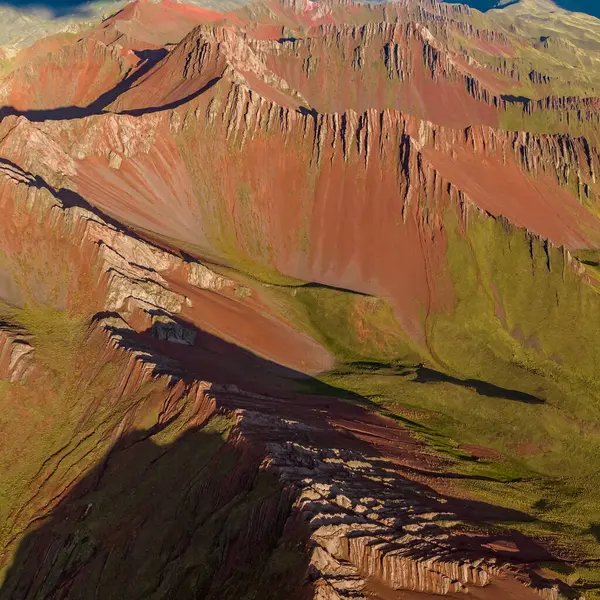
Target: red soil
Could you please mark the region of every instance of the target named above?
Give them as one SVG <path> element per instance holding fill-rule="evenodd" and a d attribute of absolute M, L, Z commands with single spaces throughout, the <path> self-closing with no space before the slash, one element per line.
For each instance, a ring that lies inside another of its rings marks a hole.
<path fill-rule="evenodd" d="M 482 446 L 470 444 L 459 444 L 459 450 L 466 452 L 478 459 L 502 460 L 503 457 L 501 453 L 493 449 Z"/>
<path fill-rule="evenodd" d="M 310 45 L 299 46 L 300 57 L 294 55 L 293 50 L 284 46 L 282 52 L 267 55 L 266 64 L 306 98 L 310 106 L 323 113 L 342 112 L 351 109 L 361 112 L 375 108 L 380 110 L 393 108 L 439 124 L 456 127 L 478 124 L 498 125 L 498 110 L 493 104 L 485 102 L 469 93 L 464 76 L 474 75 L 477 81 L 482 71 L 481 85 L 490 91 L 508 92 L 505 82 L 486 71 L 470 68 L 462 58 L 440 50 L 442 57 L 433 74 L 423 63 L 424 43 L 414 31 L 408 37 L 403 26 L 390 27 L 384 32 L 376 31 L 370 35 L 361 34 L 356 30 L 342 29 L 333 33 L 315 28 L 311 29 Z M 401 48 L 404 79 L 389 76 L 382 53 L 382 47 L 392 42 Z M 351 58 L 359 42 L 364 46 L 363 64 L 359 69 Z M 309 59 L 315 70 L 307 76 L 302 63 Z"/>
<path fill-rule="evenodd" d="M 512 223 L 551 240 L 554 244 L 563 245 L 570 249 L 588 247 L 600 238 L 600 221 L 581 204 L 575 196 L 559 185 L 550 176 L 541 174 L 534 178 L 526 176 L 510 155 L 504 163 L 502 156 L 487 156 L 483 158 L 468 148 L 456 146 L 454 158 L 445 153 L 440 153 L 429 147 L 423 148 L 423 154 L 429 159 L 439 172 L 468 194 L 479 207 L 496 216 L 503 215 Z"/>
<path fill-rule="evenodd" d="M 59 33 L 38 40 L 28 47 L 20 51 L 15 58 L 15 64 L 17 68 L 29 63 L 30 61 L 35 60 L 42 55 L 49 53 L 53 53 L 65 46 L 73 44 L 76 39 L 72 34 Z"/>
<path fill-rule="evenodd" d="M 218 12 L 167 0 L 156 2 L 152 0 L 135 0 L 114 16 L 108 19 L 93 33 L 92 37 L 106 41 L 118 41 L 122 44 L 124 35 L 129 46 L 138 49 L 149 47 L 161 47 L 168 44 L 176 44 L 197 25 L 225 20 L 231 23 L 240 24 L 239 18 L 233 13 Z"/>
<path fill-rule="evenodd" d="M 85 39 L 71 45 L 61 44 L 60 39 L 55 43 L 58 49 L 54 52 L 40 55 L 21 68 L 14 71 L 4 80 L 0 97 L 0 104 L 22 111 L 35 110 L 44 110 L 72 106 L 84 107 L 96 100 L 104 93 L 116 86 L 128 70 L 137 64 L 138 60 L 133 53 L 116 52 L 103 44 L 90 39 Z"/>
<path fill-rule="evenodd" d="M 173 139 L 168 135 L 159 135 L 147 154 L 124 160 L 118 170 L 110 168 L 106 159 L 99 157 L 89 157 L 82 161 L 75 180 L 80 194 L 93 204 L 125 223 L 189 244 L 202 245 L 202 230 L 197 227 L 199 212 L 194 208 L 197 204 L 191 179 L 179 157 Z"/>
<path fill-rule="evenodd" d="M 447 241 L 443 223 L 448 210 L 463 218 L 463 194 L 482 209 L 574 249 L 600 240 L 600 222 L 549 175 L 529 176 L 513 158 L 472 149 L 458 141 L 442 150 L 420 140 L 428 125 L 416 119 L 409 123 L 397 112 L 350 113 L 340 116 L 299 115 L 292 97 L 250 69 L 239 68 L 252 91 L 223 78 L 224 58 L 217 59 L 195 77 L 186 77 L 176 50 L 125 96 L 120 108 L 152 109 L 136 116 L 109 115 L 31 125 L 25 118 L 6 120 L 2 138 L 2 156 L 7 160 L 0 198 L 6 219 L 0 222 L 0 249 L 13 261 L 0 276 L 0 286 L 9 294 L 16 285 L 11 273 L 26 274 L 18 289 L 70 309 L 79 291 L 87 304 L 80 313 L 98 313 L 106 276 L 98 284 L 94 267 L 99 245 L 82 247 L 77 236 L 85 227 L 84 218 L 71 225 L 55 205 L 44 215 L 18 210 L 18 202 L 6 209 L 8 200 L 36 200 L 35 194 L 50 194 L 50 187 L 70 187 L 73 197 L 144 233 L 190 251 L 244 259 L 301 279 L 391 298 L 405 332 L 422 342 L 427 315 L 452 305 L 452 285 L 444 268 Z M 175 317 L 197 330 L 198 342 L 189 347 L 155 339 L 149 329 L 149 315 L 133 314 L 130 343 L 141 341 L 183 365 L 185 385 L 198 386 L 198 379 L 273 394 L 266 398 L 212 386 L 220 409 L 253 411 L 308 426 L 310 444 L 361 451 L 435 487 L 443 487 L 442 465 L 405 429 L 366 408 L 323 397 L 297 394 L 283 375 L 317 372 L 332 367 L 332 357 L 322 347 L 275 316 L 256 296 L 197 289 L 185 282 L 185 268 L 164 275 L 172 289 L 190 300 Z M 226 15 L 166 1 L 157 3 L 139 0 L 108 20 L 93 36 L 109 41 L 119 38 L 137 49 L 180 40 L 194 24 L 220 21 Z M 417 68 L 412 82 L 397 94 L 403 104 L 423 117 L 457 126 L 471 122 L 496 124 L 496 108 L 468 95 L 463 82 L 433 77 Z M 105 56 L 99 61 L 54 62 L 40 71 L 37 93 L 71 77 L 72 85 L 51 98 L 50 103 L 88 103 L 118 77 Z M 498 539 L 488 543 L 482 533 L 458 534 L 457 554 L 484 545 L 492 556 L 535 559 L 545 555 L 534 543 Z M 486 600 L 539 597 L 512 578 L 497 579 L 488 587 L 471 589 L 471 597 Z M 441 503 L 462 518 L 502 519 L 502 509 L 450 498 Z M 121 375 L 122 392 L 141 385 L 152 369 L 123 350 L 120 360 L 129 364 Z M 16 74 L 8 97 L 15 107 L 38 107 L 39 98 L 31 91 L 19 91 L 22 74 Z M 149 406 L 162 418 L 184 386 L 182 382 L 151 399 Z M 284 429 L 261 431 L 259 444 L 305 441 Z M 307 3 L 297 18 L 303 24 L 332 21 L 330 16 L 314 17 L 319 5 Z M 367 591 L 377 598 L 413 598 L 412 594 L 392 592 L 372 580 Z M 381 87 L 357 101 L 359 105 L 385 101 Z M 481 458 L 496 458 L 491 451 L 473 446 L 461 447 Z M 107 47 L 87 38 L 76 48 L 91 51 Z M 115 439 L 135 421 L 131 415 L 114 428 Z M 119 353 L 100 346 L 107 363 Z M 170 103 L 182 104 L 175 112 L 159 111 Z M 209 117 L 211 103 L 221 102 L 216 116 Z M 196 417 L 200 423 L 211 412 L 208 408 Z M 193 103 L 185 99 L 205 90 Z M 263 28 L 262 35 L 274 35 L 276 31 Z M 255 115 L 271 119 L 268 127 Z M 221 78 L 209 92 L 206 84 Z M 239 436 L 240 449 L 250 444 Z"/>
<path fill-rule="evenodd" d="M 421 69 L 416 69 L 414 75 L 414 82 L 404 90 L 406 97 L 408 111 L 434 123 L 447 125 L 453 127 L 463 127 L 468 125 L 477 124 L 497 125 L 498 121 L 497 111 L 494 107 L 477 100 L 468 95 L 463 81 L 456 82 L 444 81 L 442 76 L 440 81 L 434 81 Z"/>
<path fill-rule="evenodd" d="M 300 333 L 270 313 L 266 307 L 256 300 L 251 298 L 243 300 L 207 290 L 201 290 L 190 285 L 174 282 L 173 290 L 186 295 L 192 301 L 192 307 L 185 306 L 180 316 L 202 330 L 218 336 L 240 347 L 249 349 L 257 355 L 300 372 L 313 374 L 329 370 L 333 367 L 333 358 L 324 349 L 308 336 Z"/>

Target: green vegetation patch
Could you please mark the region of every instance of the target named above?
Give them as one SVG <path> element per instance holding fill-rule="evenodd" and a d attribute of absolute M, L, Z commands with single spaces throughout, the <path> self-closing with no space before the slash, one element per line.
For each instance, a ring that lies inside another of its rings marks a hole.
<path fill-rule="evenodd" d="M 413 362 L 419 359 L 419 355 L 397 321 L 391 305 L 387 300 L 343 290 L 315 284 L 309 284 L 292 288 L 283 288 L 270 291 L 280 314 L 284 314 L 300 329 L 307 332 L 334 354 L 340 363 L 357 362 L 373 362 L 379 364 L 386 364 L 391 361 L 402 362 Z"/>
<path fill-rule="evenodd" d="M 500 220 L 474 217 L 465 232 L 454 214 L 447 214 L 445 222 L 448 245 L 446 268 L 454 284 L 454 306 L 450 311 L 431 314 L 426 324 L 426 347 L 420 348 L 405 337 L 387 301 L 320 286 L 267 290 L 278 311 L 325 346 L 337 357 L 337 369 L 320 376 L 318 383 L 301 383 L 315 392 L 337 394 L 395 418 L 451 463 L 452 484 L 485 502 L 522 511 L 529 519 L 521 523 L 500 523 L 495 525 L 519 530 L 545 540 L 560 558 L 600 559 L 597 537 L 600 509 L 596 484 L 600 468 L 600 389 L 597 376 L 600 357 L 600 303 L 597 291 L 577 276 L 565 252 Z M 592 563 L 574 570 L 568 577 L 578 586 L 592 584 L 598 572 Z M 597 256 L 585 252 L 580 258 L 595 267 Z M 483 448 L 484 455 L 478 458 L 468 449 L 470 445 Z"/>

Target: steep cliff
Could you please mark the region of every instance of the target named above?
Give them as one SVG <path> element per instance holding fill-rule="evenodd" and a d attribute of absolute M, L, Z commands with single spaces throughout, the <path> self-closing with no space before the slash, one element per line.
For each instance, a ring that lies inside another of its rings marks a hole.
<path fill-rule="evenodd" d="M 176 2 L 137 1 L 72 40 L 48 41 L 45 52 L 19 53 L 15 69 L 0 79 L 0 433 L 4 442 L 0 468 L 0 599 L 181 598 L 280 600 L 429 597 L 594 598 L 598 506 L 595 485 L 600 452 L 598 367 L 600 363 L 600 256 L 598 106 L 594 95 L 562 97 L 560 77 L 530 58 L 543 48 L 467 7 L 428 0 L 365 4 L 349 0 L 267 0 L 225 13 Z"/>
<path fill-rule="evenodd" d="M 14 167 L 4 171 L 3 194 L 5 215 L 14 203 L 13 237 L 22 243 L 13 274 L 17 279 L 33 273 L 18 260 L 25 257 L 36 263 L 41 240 L 61 239 L 86 257 L 70 287 L 53 297 L 53 276 L 36 281 L 35 302 L 6 312 L 8 318 L 31 330 L 29 337 L 13 328 L 3 333 L 3 363 L 11 387 L 3 402 L 44 389 L 53 390 L 45 399 L 58 428 L 45 427 L 44 439 L 35 443 L 48 456 L 40 468 L 33 457 L 8 473 L 15 482 L 3 505 L 6 517 L 3 533 L 3 556 L 7 561 L 18 543 L 18 551 L 7 570 L 1 593 L 7 597 L 88 597 L 91 585 L 107 597 L 125 593 L 132 598 L 152 588 L 160 595 L 178 592 L 225 599 L 238 589 L 270 586 L 264 597 L 342 598 L 352 589 L 356 598 L 373 586 L 446 594 L 480 586 L 502 593 L 507 586 L 520 597 L 558 597 L 559 586 L 486 549 L 487 537 L 473 536 L 456 523 L 472 519 L 464 506 L 406 478 L 405 469 L 440 468 L 424 448 L 388 419 L 322 397 L 276 396 L 245 392 L 235 385 L 194 380 L 180 362 L 164 356 L 161 344 L 195 346 L 194 325 L 177 319 L 191 299 L 172 290 L 166 278 L 174 273 L 217 294 L 236 285 L 104 221 L 86 208 L 65 205 L 49 187 L 32 186 L 25 173 Z M 42 306 L 53 301 L 71 307 L 71 320 L 93 309 L 98 311 L 71 346 L 56 338 L 64 329 L 44 323 Z M 168 491 L 153 486 L 169 485 L 162 474 L 176 467 L 177 484 Z M 17 229 L 32 229 L 26 215 L 35 216 L 36 235 L 18 238 Z M 88 276 L 100 282 L 88 297 L 85 284 Z M 239 562 L 255 570 L 255 577 L 232 567 Z M 185 537 L 172 530 L 188 518 Z M 137 578 L 126 577 L 133 564 L 140 564 Z M 32 563 L 41 555 L 49 557 L 35 570 Z M 61 402 L 65 394 L 73 400 L 69 406 Z M 63 356 L 47 354 L 62 347 Z M 464 535 L 471 541 L 465 554 Z M 141 519 L 131 521 L 132 509 Z M 135 493 L 127 497 L 133 480 Z M 60 364 L 72 354 L 72 363 Z M 539 560 L 547 553 L 539 547 Z"/>
<path fill-rule="evenodd" d="M 444 594 L 484 585 L 500 591 L 514 578 L 542 591 L 545 597 L 557 597 L 557 582 L 544 581 L 485 550 L 483 540 L 474 536 L 468 558 L 460 548 L 465 532 L 450 523 L 471 518 L 440 508 L 450 502 L 422 485 L 408 482 L 403 469 L 439 467 L 420 444 L 386 418 L 321 397 L 248 393 L 228 381 L 219 384 L 193 379 L 194 367 L 165 346 L 207 349 L 205 336 L 185 314 L 196 298 L 176 291 L 178 279 L 217 295 L 240 288 L 238 284 L 152 244 L 73 201 L 73 196 L 57 191 L 14 166 L 3 165 L 3 226 L 12 232 L 2 249 L 10 271 L 23 293 L 22 304 L 7 308 L 2 338 L 2 369 L 9 388 L 2 390 L 4 406 L 13 407 L 7 425 L 20 417 L 15 401 L 28 406 L 43 389 L 46 397 L 44 435 L 36 440 L 37 419 L 19 428 L 19 438 L 35 440 L 34 449 L 47 456 L 40 467 L 31 448 L 27 461 L 7 471 L 11 494 L 4 498 L 3 560 L 7 571 L 1 594 L 11 598 L 44 597 L 88 597 L 91 571 L 96 573 L 94 586 L 108 597 L 125 592 L 134 598 L 149 586 L 161 594 L 178 590 L 224 599 L 240 587 L 269 585 L 269 597 L 288 597 L 294 593 L 337 599 L 353 588 L 358 593 L 374 585 Z M 160 523 L 142 518 L 156 503 L 152 485 L 168 485 L 161 473 L 175 465 L 182 501 L 166 493 Z M 60 246 L 72 255 L 65 263 L 53 261 L 40 271 L 46 253 L 39 249 Z M 184 539 L 168 532 L 185 518 L 194 519 L 194 533 Z M 261 366 L 262 386 L 273 389 L 276 375 L 267 364 Z M 128 501 L 124 486 L 131 486 L 131 468 L 135 479 L 154 472 L 147 483 L 134 483 L 135 493 Z M 231 568 L 240 561 L 264 574 L 257 579 Z M 127 584 L 123 578 L 138 559 L 142 572 Z M 40 555 L 51 557 L 36 570 L 31 567 Z M 183 514 L 171 512 L 181 501 L 190 508 Z M 149 560 L 148 546 L 163 548 Z M 183 569 L 187 555 L 197 566 Z M 248 553 L 255 547 L 265 549 L 258 557 Z M 129 522 L 132 509 L 143 519 Z M 190 482 L 182 486 L 181 474 L 186 472 Z M 530 597 L 525 587 L 518 597 Z"/>

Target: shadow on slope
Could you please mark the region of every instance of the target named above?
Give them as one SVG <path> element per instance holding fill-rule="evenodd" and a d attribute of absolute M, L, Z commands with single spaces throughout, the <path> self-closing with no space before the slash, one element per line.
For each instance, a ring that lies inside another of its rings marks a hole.
<path fill-rule="evenodd" d="M 0 592 L 1 600 L 23 600 L 27 598 L 114 599 L 164 598 L 226 600 L 237 597 L 285 600 L 301 589 L 308 558 L 301 536 L 284 536 L 284 526 L 291 513 L 292 496 L 271 473 L 258 471 L 261 456 L 251 455 L 225 440 L 227 423 L 208 426 L 209 432 L 193 426 L 171 443 L 161 443 L 161 434 L 169 428 L 167 423 L 149 430 L 131 433 L 120 438 L 97 466 L 80 479 L 43 522 L 22 540 Z"/>
<path fill-rule="evenodd" d="M 207 431 L 194 426 L 169 444 L 160 443 L 161 434 L 170 424 L 122 436 L 94 469 L 84 475 L 43 521 L 23 538 L 0 592 L 1 600 L 68 598 L 72 600 L 136 600 L 141 598 L 227 600 L 238 598 L 257 600 L 299 600 L 313 597 L 311 579 L 306 577 L 309 559 L 308 530 L 293 507 L 294 489 L 282 485 L 274 473 L 258 469 L 263 455 L 226 440 L 226 423 L 208 424 Z M 552 556 L 524 535 L 490 534 L 456 535 L 457 550 L 467 556 L 489 555 L 486 544 L 509 542 L 519 549 L 515 557 L 537 561 L 552 560 Z M 498 512 L 491 506 L 465 501 L 463 508 L 479 521 Z M 429 487 L 411 483 L 415 502 L 435 494 Z M 450 506 L 440 496 L 431 503 L 431 508 L 446 512 Z M 503 517 L 521 521 L 527 516 L 507 511 Z M 395 477 L 393 487 L 406 485 L 403 479 Z"/>
<path fill-rule="evenodd" d="M 151 330 L 141 334 L 125 330 L 116 332 L 134 346 L 142 341 L 158 344 L 161 353 L 172 357 L 185 367 L 183 371 L 193 378 L 239 384 L 243 386 L 253 385 L 260 381 L 264 384 L 266 380 L 260 376 L 266 371 L 265 365 L 270 364 L 269 372 L 280 381 L 310 379 L 313 383 L 305 385 L 305 389 L 314 389 L 320 394 L 346 397 L 367 402 L 362 397 L 324 383 L 303 374 L 259 358 L 253 354 L 196 328 L 186 321 L 173 317 L 174 321 L 179 328 L 194 328 L 194 334 L 201 343 L 197 343 L 193 351 L 186 346 L 155 340 Z M 475 379 L 461 379 L 436 370 L 421 365 L 414 367 L 400 368 L 398 374 L 413 376 L 414 383 L 429 384 L 443 382 L 471 389 L 483 396 L 532 404 L 545 404 L 545 399 L 520 390 L 499 386 L 487 381 Z M 91 212 L 120 231 L 136 239 L 152 245 L 147 239 L 86 201 L 82 196 L 71 190 L 53 188 L 41 177 L 24 170 L 8 159 L 0 159 L 0 171 L 33 187 L 47 190 L 67 208 L 79 207 Z M 392 364 L 356 362 L 352 366 L 360 371 L 397 370 Z M 305 287 L 328 287 L 308 282 Z M 279 386 L 277 393 L 283 391 Z M 172 247 L 171 252 L 178 253 Z M 161 316 L 157 310 L 155 316 Z M 224 364 L 229 368 L 223 369 Z"/>
<path fill-rule="evenodd" d="M 169 314 L 167 322 L 156 321 L 153 326 L 141 332 L 117 326 L 108 326 L 109 331 L 119 339 L 119 346 L 127 350 L 142 351 L 141 360 L 155 366 L 155 373 L 173 373 L 187 383 L 198 381 L 207 381 L 223 386 L 235 386 L 253 393 L 270 395 L 283 400 L 299 400 L 300 386 L 305 382 L 315 381 L 311 376 L 265 358 L 197 327 L 192 323 Z M 340 397 L 367 402 L 362 396 L 322 383 L 324 396 Z M 152 316 L 160 318 L 167 316 L 161 309 L 151 311 Z M 100 316 L 117 316 L 109 313 Z"/>
<path fill-rule="evenodd" d="M 82 118 L 105 113 L 104 109 L 112 103 L 122 94 L 129 89 L 153 67 L 169 53 L 165 48 L 134 51 L 140 61 L 140 66 L 128 75 L 113 88 L 104 93 L 88 106 L 67 106 L 50 109 L 17 110 L 12 106 L 0 106 L 0 119 L 9 116 L 23 116 L 30 121 L 35 122 L 50 120 L 66 120 Z M 178 101 L 168 105 L 135 111 L 125 111 L 121 114 L 130 114 L 134 116 L 175 108 L 191 100 L 211 87 L 216 83 L 216 78 L 201 89 Z"/>
<path fill-rule="evenodd" d="M 461 521 L 484 524 L 493 521 L 531 521 L 526 513 L 481 502 L 441 496 L 423 483 L 410 482 L 398 472 L 389 473 L 389 460 L 372 443 L 356 437 L 350 424 L 341 431 L 335 420 L 358 424 L 355 430 L 360 432 L 375 418 L 367 400 L 360 398 L 362 406 L 340 402 L 332 397 L 340 390 L 328 389 L 329 397 L 306 396 L 293 392 L 296 377 L 308 377 L 265 359 L 181 321 L 174 321 L 170 338 L 153 328 L 141 333 L 113 326 L 112 333 L 121 337 L 120 346 L 136 351 L 160 372 L 180 368 L 184 380 L 208 379 L 229 385 L 213 385 L 208 394 L 217 399 L 217 415 L 200 427 L 197 415 L 181 412 L 166 421 L 121 436 L 93 469 L 82 475 L 43 520 L 31 527 L 21 542 L 0 591 L 0 600 L 25 600 L 31 598 L 82 600 L 153 599 L 260 600 L 303 600 L 312 596 L 312 582 L 305 580 L 309 558 L 308 528 L 293 506 L 296 488 L 282 484 L 274 471 L 263 468 L 266 442 L 297 442 L 317 453 L 321 449 L 342 448 L 368 455 L 373 472 L 364 474 L 368 485 L 386 472 L 385 488 L 421 504 L 426 498 L 427 509 L 444 513 L 452 510 Z M 555 560 L 550 553 L 532 540 L 518 533 L 495 532 L 487 526 L 479 534 L 455 532 L 456 551 L 469 557 L 490 556 L 491 545 L 510 541 L 515 548 L 506 558 L 527 561 Z M 231 411 L 244 408 L 287 423 L 299 422 L 310 427 L 267 428 L 257 436 L 238 438 L 231 433 L 234 422 Z M 240 392 L 236 385 L 263 392 L 277 392 L 278 396 L 256 397 Z M 181 333 L 184 326 L 194 334 L 191 346 L 182 342 L 193 337 Z M 356 482 L 353 478 L 341 492 L 350 494 Z M 117 316 L 113 314 L 100 314 L 97 320 Z"/>
<path fill-rule="evenodd" d="M 69 209 L 76 207 L 81 208 L 92 213 L 97 217 L 110 225 L 117 231 L 125 233 L 138 241 L 144 239 L 139 235 L 131 228 L 123 224 L 105 212 L 85 200 L 81 195 L 74 191 L 66 188 L 54 188 L 43 178 L 23 169 L 11 160 L 4 158 L 0 158 L 0 172 L 33 188 L 47 190 L 64 208 Z M 145 239 L 144 242 L 150 245 L 155 245 Z"/>
<path fill-rule="evenodd" d="M 142 72 L 136 71 L 129 80 L 125 80 L 113 89 L 107 92 L 91 104 L 85 107 L 73 106 L 60 107 L 52 109 L 18 110 L 11 106 L 0 107 L 0 120 L 8 116 L 22 116 L 32 122 L 68 120 L 78 119 L 103 114 L 111 114 L 112 111 L 103 110 L 115 100 L 157 62 L 147 61 L 141 69 Z M 174 109 L 193 100 L 211 88 L 219 81 L 218 77 L 209 81 L 205 86 L 183 98 L 164 105 L 146 108 L 120 111 L 114 114 L 136 116 Z"/>
<path fill-rule="evenodd" d="M 518 390 L 501 387 L 488 382 L 474 379 L 467 379 L 463 380 L 446 374 L 441 372 L 424 367 L 417 368 L 417 375 L 414 381 L 418 383 L 429 383 L 444 382 L 472 389 L 480 395 L 521 402 L 532 404 L 544 404 L 545 400 L 528 393 Z"/>

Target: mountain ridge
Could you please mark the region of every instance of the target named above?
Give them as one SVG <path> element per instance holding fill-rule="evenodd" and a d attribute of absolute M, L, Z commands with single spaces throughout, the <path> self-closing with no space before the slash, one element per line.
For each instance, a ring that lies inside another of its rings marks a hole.
<path fill-rule="evenodd" d="M 596 18 L 600 18 L 600 12 L 591 0 L 469 0 L 464 3 L 475 9 L 485 12 L 491 10 L 498 10 L 505 9 L 513 5 L 520 4 L 539 7 L 550 9 L 561 9 L 568 12 L 576 12 L 589 15 Z"/>
<path fill-rule="evenodd" d="M 18 52 L 0 80 L 0 299 L 0 427 L 5 443 L 0 491 L 0 598 L 179 597 L 322 600 L 430 597 L 596 598 L 598 409 L 600 216 L 598 209 L 600 141 L 593 42 L 559 38 L 534 21 L 517 21 L 431 0 L 368 4 L 345 0 L 267 0 L 222 13 L 167 1 L 138 2 L 69 38 L 44 40 Z"/>

